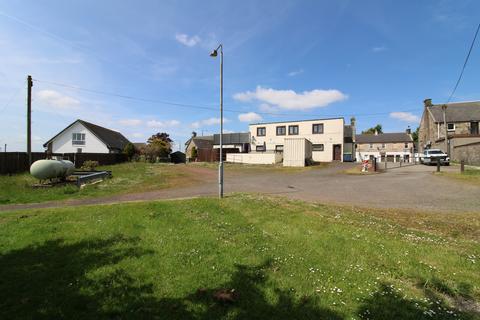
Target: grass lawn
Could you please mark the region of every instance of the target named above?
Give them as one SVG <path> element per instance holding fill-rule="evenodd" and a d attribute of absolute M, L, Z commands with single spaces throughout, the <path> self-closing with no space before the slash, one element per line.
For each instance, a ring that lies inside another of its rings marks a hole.
<path fill-rule="evenodd" d="M 471 214 L 418 213 L 402 211 L 362 210 L 344 207 L 318 205 L 275 198 L 239 194 L 220 201 L 212 198 L 144 203 L 25 211 L 0 214 L 0 319 L 47 319 L 218 319 L 478 319 L 480 315 L 480 216 Z"/>
<path fill-rule="evenodd" d="M 460 169 L 458 169 L 458 172 L 445 172 L 435 173 L 435 174 L 455 179 L 458 181 L 462 181 L 468 183 L 478 185 L 480 185 L 480 170 L 478 169 L 468 169 L 466 168 L 464 172 L 465 173 L 460 173 Z"/>
<path fill-rule="evenodd" d="M 187 184 L 191 182 L 193 178 L 181 168 L 183 167 L 169 164 L 154 164 L 138 162 L 131 162 L 108 166 L 101 167 L 98 169 L 111 170 L 113 175 L 112 179 L 106 180 L 101 183 L 87 186 L 79 190 L 75 185 L 58 186 L 50 188 L 34 188 L 30 187 L 38 181 L 28 173 L 19 174 L 11 176 L 0 175 L 0 204 L 23 203 L 41 202 L 52 200 L 60 200 L 70 198 L 74 198 L 89 197 L 131 192 L 139 192 Z"/>

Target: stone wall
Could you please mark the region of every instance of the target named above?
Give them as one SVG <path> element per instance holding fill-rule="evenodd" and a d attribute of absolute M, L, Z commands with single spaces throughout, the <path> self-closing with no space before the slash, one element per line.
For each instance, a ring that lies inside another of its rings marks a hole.
<path fill-rule="evenodd" d="M 405 143 L 401 142 L 403 143 L 385 143 L 385 147 L 384 149 L 381 143 L 373 143 L 371 148 L 369 143 L 367 143 L 357 144 L 357 152 L 368 152 L 372 151 L 391 152 L 401 152 L 405 151 Z M 411 152 L 413 151 L 413 142 L 409 142 L 407 145 L 408 147 L 408 151 Z"/>
<path fill-rule="evenodd" d="M 451 158 L 454 161 L 459 161 L 464 160 L 466 164 L 473 165 L 480 165 L 480 142 L 478 143 L 477 143 L 466 145 L 457 146 L 452 148 L 453 150 Z"/>

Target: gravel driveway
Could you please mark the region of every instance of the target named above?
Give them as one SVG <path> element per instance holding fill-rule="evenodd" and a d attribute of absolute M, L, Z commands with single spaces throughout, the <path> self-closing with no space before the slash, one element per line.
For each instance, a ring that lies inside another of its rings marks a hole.
<path fill-rule="evenodd" d="M 385 173 L 368 175 L 354 175 L 344 174 L 344 170 L 352 168 L 353 164 L 345 163 L 337 163 L 325 168 L 308 170 L 296 173 L 274 172 L 242 172 L 225 170 L 225 190 L 226 194 L 233 192 L 250 192 L 283 195 L 290 198 L 317 202 L 353 205 L 367 207 L 394 208 L 407 208 L 423 210 L 444 211 L 471 211 L 480 212 L 480 187 L 443 177 L 432 175 L 436 168 L 420 165 L 391 169 Z M 200 185 L 195 185 L 188 187 L 87 199 L 83 199 L 20 205 L 6 205 L 0 206 L 0 211 L 39 208 L 117 203 L 122 202 L 185 198 L 199 196 L 213 196 L 217 194 L 218 187 L 217 176 L 214 170 L 208 168 L 196 167 L 186 165 L 184 170 L 189 170 L 202 177 L 204 182 Z M 442 167 L 442 170 L 459 170 L 455 167 Z"/>

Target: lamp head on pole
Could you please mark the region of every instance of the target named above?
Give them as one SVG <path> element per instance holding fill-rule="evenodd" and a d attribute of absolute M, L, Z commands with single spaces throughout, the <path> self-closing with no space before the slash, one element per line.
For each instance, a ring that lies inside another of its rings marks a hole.
<path fill-rule="evenodd" d="M 217 57 L 218 53 L 216 49 L 214 50 L 210 53 L 210 57 Z"/>

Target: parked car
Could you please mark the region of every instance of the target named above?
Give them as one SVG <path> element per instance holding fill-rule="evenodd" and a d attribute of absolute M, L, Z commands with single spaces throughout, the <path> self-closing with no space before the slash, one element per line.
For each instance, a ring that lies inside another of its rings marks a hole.
<path fill-rule="evenodd" d="M 421 163 L 422 163 L 426 165 L 436 165 L 438 161 L 441 165 L 447 165 L 447 167 L 450 163 L 450 160 L 448 156 L 448 154 L 444 153 L 442 150 L 438 149 L 429 149 L 424 151 L 423 157 L 420 158 Z"/>

